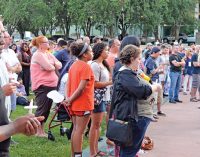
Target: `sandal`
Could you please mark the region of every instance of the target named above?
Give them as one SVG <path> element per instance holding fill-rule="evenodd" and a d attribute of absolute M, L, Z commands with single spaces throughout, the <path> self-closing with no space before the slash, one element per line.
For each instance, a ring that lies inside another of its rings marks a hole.
<path fill-rule="evenodd" d="M 97 157 L 103 157 L 107 155 L 107 153 L 102 151 L 100 151 L 94 156 Z"/>

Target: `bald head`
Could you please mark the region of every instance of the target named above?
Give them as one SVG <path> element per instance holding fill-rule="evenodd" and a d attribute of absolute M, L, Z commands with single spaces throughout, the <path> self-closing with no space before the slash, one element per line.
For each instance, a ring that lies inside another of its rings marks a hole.
<path fill-rule="evenodd" d="M 86 44 L 90 45 L 90 38 L 88 36 L 84 36 L 86 37 L 83 37 L 83 43 L 88 43 Z"/>

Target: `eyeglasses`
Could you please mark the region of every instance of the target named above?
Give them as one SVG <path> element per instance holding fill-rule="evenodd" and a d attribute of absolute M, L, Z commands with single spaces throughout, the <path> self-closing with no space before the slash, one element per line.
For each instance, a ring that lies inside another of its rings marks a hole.
<path fill-rule="evenodd" d="M 45 42 L 40 42 L 43 43 L 49 43 L 49 41 L 43 41 Z"/>

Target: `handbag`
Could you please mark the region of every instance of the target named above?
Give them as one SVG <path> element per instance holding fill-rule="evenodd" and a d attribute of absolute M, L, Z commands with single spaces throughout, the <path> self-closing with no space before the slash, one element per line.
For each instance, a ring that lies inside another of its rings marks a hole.
<path fill-rule="evenodd" d="M 99 105 L 103 100 L 103 98 L 107 90 L 106 86 L 105 88 L 95 88 L 94 91 L 94 105 Z M 99 66 L 100 71 L 99 74 L 99 82 L 101 79 L 101 67 Z M 93 61 L 92 63 L 94 63 Z"/>
<path fill-rule="evenodd" d="M 121 146 L 131 146 L 133 142 L 133 133 L 132 126 L 131 122 L 126 122 L 121 120 L 115 119 L 109 119 L 107 127 L 106 137 L 115 143 L 116 145 Z"/>
<path fill-rule="evenodd" d="M 99 105 L 102 101 L 107 89 L 108 88 L 103 88 L 99 89 L 101 88 L 96 88 L 94 91 L 94 105 Z"/>

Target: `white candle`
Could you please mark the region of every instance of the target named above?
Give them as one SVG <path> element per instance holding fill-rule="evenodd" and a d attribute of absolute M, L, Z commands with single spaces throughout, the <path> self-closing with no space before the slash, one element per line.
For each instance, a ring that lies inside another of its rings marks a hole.
<path fill-rule="evenodd" d="M 29 105 L 30 106 L 26 106 L 23 108 L 28 109 L 28 113 L 31 114 L 32 114 L 32 110 L 37 108 L 37 106 L 34 106 L 33 103 L 33 99 L 31 99 L 31 101 Z"/>

